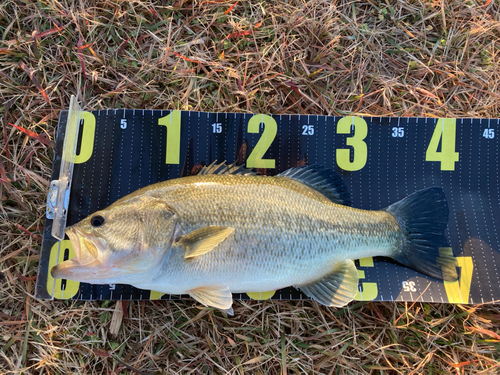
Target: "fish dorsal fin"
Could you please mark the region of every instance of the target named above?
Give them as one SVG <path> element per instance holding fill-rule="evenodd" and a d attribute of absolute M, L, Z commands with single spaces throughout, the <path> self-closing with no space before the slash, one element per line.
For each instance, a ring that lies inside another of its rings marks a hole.
<path fill-rule="evenodd" d="M 231 164 L 226 164 L 226 161 L 219 164 L 215 161 L 208 166 L 205 166 L 200 170 L 199 175 L 221 174 L 244 175 L 256 175 L 256 173 L 242 166 L 237 166 L 235 163 Z"/>
<path fill-rule="evenodd" d="M 228 287 L 219 285 L 209 286 L 200 287 L 193 289 L 187 291 L 189 295 L 197 301 L 206 306 L 214 307 L 225 311 L 229 315 L 233 315 L 232 302 L 232 295 Z"/>
<path fill-rule="evenodd" d="M 227 238 L 235 229 L 230 227 L 208 226 L 206 227 L 200 228 L 193 231 L 182 237 L 176 244 L 185 248 L 185 258 L 190 258 L 202 255 L 210 251 Z"/>
<path fill-rule="evenodd" d="M 279 174 L 278 176 L 290 178 L 299 181 L 322 194 L 333 202 L 339 204 L 349 206 L 351 205 L 350 197 L 342 178 L 337 172 L 317 165 L 304 165 L 295 168 L 291 168 Z"/>
<path fill-rule="evenodd" d="M 356 295 L 358 290 L 358 275 L 357 270 L 352 260 L 345 260 L 338 265 L 332 273 L 313 283 L 297 286 L 303 293 L 326 306 L 342 307 L 352 301 Z"/>

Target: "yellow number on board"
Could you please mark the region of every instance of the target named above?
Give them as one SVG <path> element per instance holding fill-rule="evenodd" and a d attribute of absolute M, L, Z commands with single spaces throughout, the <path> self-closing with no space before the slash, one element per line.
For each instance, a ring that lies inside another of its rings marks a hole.
<path fill-rule="evenodd" d="M 60 251 L 59 248 L 59 242 L 56 242 L 52 247 L 50 253 L 48 270 L 47 281 L 47 290 L 49 294 L 58 299 L 69 299 L 76 295 L 79 289 L 80 282 L 70 280 L 66 280 L 65 287 L 63 290 L 62 285 L 62 279 L 54 279 L 51 274 L 51 269 L 58 264 L 58 251 L 59 253 L 59 264 L 63 261 L 65 251 L 68 250 L 69 254 L 68 260 L 76 256 L 69 240 L 62 240 L 60 244 Z"/>
<path fill-rule="evenodd" d="M 83 124 L 80 150 L 79 154 L 75 155 L 74 163 L 79 164 L 83 163 L 89 160 L 93 152 L 95 134 L 96 122 L 95 116 L 91 112 L 85 111 L 83 113 Z"/>
<path fill-rule="evenodd" d="M 245 293 L 253 300 L 267 300 L 274 296 L 275 292 L 276 291 L 269 291 L 265 292 L 251 292 Z"/>
<path fill-rule="evenodd" d="M 157 300 L 161 299 L 161 298 L 165 293 L 160 292 L 156 291 L 150 291 L 150 300 Z"/>
<path fill-rule="evenodd" d="M 260 124 L 263 123 L 264 127 L 263 132 L 261 137 L 252 151 L 247 160 L 247 168 L 275 168 L 275 159 L 263 159 L 263 157 L 271 145 L 275 138 L 277 133 L 277 123 L 271 116 L 259 114 L 252 116 L 248 123 L 248 133 L 260 133 Z"/>
<path fill-rule="evenodd" d="M 461 268 L 460 276 L 459 280 L 452 282 L 444 281 L 445 290 L 448 298 L 448 302 L 453 303 L 468 303 L 472 278 L 473 268 L 473 262 L 471 257 L 456 257 L 457 267 Z M 439 252 L 441 256 L 453 256 L 452 248 L 439 248 Z"/>
<path fill-rule="evenodd" d="M 438 120 L 428 147 L 426 153 L 426 161 L 434 161 L 441 162 L 441 170 L 451 171 L 455 170 L 455 163 L 459 161 L 459 153 L 455 151 L 456 143 L 456 119 L 446 119 L 442 118 Z M 441 151 L 438 151 L 438 147 L 441 142 Z"/>
<path fill-rule="evenodd" d="M 354 298 L 354 300 L 361 301 L 367 301 L 374 300 L 378 295 L 378 287 L 376 283 L 372 282 L 362 282 L 362 291 L 363 292 L 359 291 Z M 360 267 L 374 267 L 373 258 L 369 257 L 370 258 L 365 258 L 359 259 Z M 359 279 L 365 279 L 365 272 L 361 270 L 358 270 L 358 275 Z"/>
<path fill-rule="evenodd" d="M 166 155 L 165 164 L 180 164 L 180 153 L 181 131 L 181 112 L 177 110 L 173 111 L 168 115 L 159 119 L 158 120 L 158 124 L 161 125 L 166 126 L 167 130 L 166 145 Z"/>
<path fill-rule="evenodd" d="M 368 127 L 366 121 L 360 117 L 352 116 L 348 116 L 339 120 L 337 124 L 337 134 L 350 134 L 352 126 L 354 129 L 354 135 L 346 139 L 346 146 L 352 146 L 353 158 L 351 162 L 351 149 L 336 149 L 336 155 L 337 165 L 341 168 L 348 171 L 356 171 L 361 169 L 366 165 L 367 159 L 367 146 L 364 140 L 368 133 Z"/>

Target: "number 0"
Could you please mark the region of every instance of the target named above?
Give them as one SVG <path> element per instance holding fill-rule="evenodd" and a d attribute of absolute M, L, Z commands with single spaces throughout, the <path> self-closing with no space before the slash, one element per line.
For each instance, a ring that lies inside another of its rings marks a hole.
<path fill-rule="evenodd" d="M 91 112 L 85 111 L 83 113 L 83 126 L 82 130 L 80 151 L 79 154 L 75 155 L 74 163 L 79 164 L 84 163 L 89 160 L 92 155 L 93 151 L 95 134 L 96 122 L 96 118 Z"/>
<path fill-rule="evenodd" d="M 65 288 L 62 287 L 62 279 L 54 279 L 51 274 L 51 269 L 63 260 L 65 250 L 68 249 L 68 260 L 76 256 L 69 240 L 63 240 L 60 244 L 60 253 L 59 250 L 59 243 L 57 242 L 53 245 L 50 251 L 47 281 L 47 292 L 55 298 L 60 299 L 69 299 L 78 293 L 80 283 L 72 280 L 66 280 Z"/>

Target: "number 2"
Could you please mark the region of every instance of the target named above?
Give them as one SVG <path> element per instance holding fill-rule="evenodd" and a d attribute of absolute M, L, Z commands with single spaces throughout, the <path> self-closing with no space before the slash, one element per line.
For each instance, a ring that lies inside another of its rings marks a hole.
<path fill-rule="evenodd" d="M 271 145 L 275 138 L 277 133 L 277 123 L 271 116 L 259 114 L 261 115 L 255 115 L 251 117 L 248 123 L 248 133 L 260 133 L 260 124 L 264 123 L 264 129 L 261 137 L 248 157 L 247 162 L 247 168 L 275 168 L 275 159 L 263 159 L 263 157 Z"/>

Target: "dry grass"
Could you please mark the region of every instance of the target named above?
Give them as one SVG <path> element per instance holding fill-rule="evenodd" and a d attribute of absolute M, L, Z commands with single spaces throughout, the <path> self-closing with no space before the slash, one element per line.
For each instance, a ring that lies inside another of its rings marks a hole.
<path fill-rule="evenodd" d="M 78 373 L 312 373 L 316 374 L 411 373 L 499 373 L 500 309 L 495 306 L 465 306 L 432 304 L 358 303 L 344 309 L 324 308 L 312 302 L 237 302 L 233 319 L 191 302 L 130 302 L 124 306 L 124 316 L 117 335 L 111 335 L 111 316 L 122 303 L 96 302 L 36 301 L 32 296 L 39 254 L 58 112 L 68 107 L 70 94 L 77 95 L 86 109 L 134 108 L 256 112 L 261 113 L 360 114 L 406 116 L 498 117 L 499 90 L 500 8 L 498 0 L 444 1 L 388 1 L 282 0 L 264 2 L 228 1 L 142 1 L 4 0 L 0 3 L 0 108 L 2 124 L 0 166 L 0 268 L 0 373 L 49 374 Z"/>

